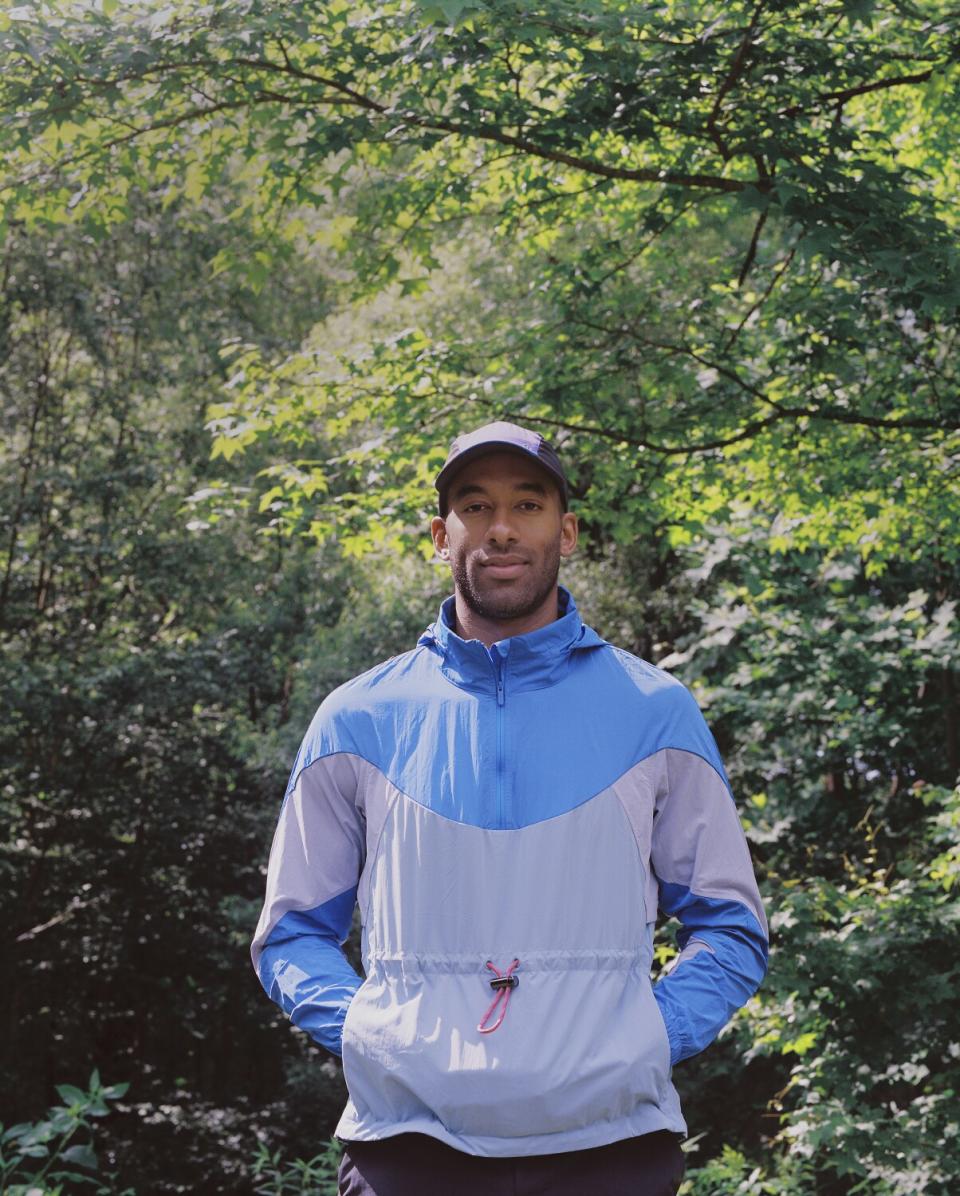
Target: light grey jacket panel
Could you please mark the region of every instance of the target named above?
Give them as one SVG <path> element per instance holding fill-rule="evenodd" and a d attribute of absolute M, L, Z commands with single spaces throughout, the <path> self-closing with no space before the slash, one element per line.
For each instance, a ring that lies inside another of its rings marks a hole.
<path fill-rule="evenodd" d="M 427 973 L 405 965 L 375 964 L 348 1011 L 343 1037 L 343 1063 L 350 1099 L 336 1132 L 347 1140 L 372 1140 L 402 1132 L 424 1132 L 468 1152 L 499 1156 L 526 1155 L 587 1148 L 658 1129 L 686 1132 L 678 1099 L 669 1078 L 669 1045 L 646 970 L 635 961 L 593 958 L 577 967 L 560 957 L 530 956 L 502 1027 L 484 1039 L 475 1028 L 490 995 L 479 970 Z"/>
<path fill-rule="evenodd" d="M 357 901 L 362 911 L 368 906 L 370 871 L 364 865 L 369 854 L 374 856 L 389 808 L 401 793 L 374 765 L 351 753 L 339 753 L 316 760 L 297 776 L 286 797 L 274 835 L 269 862 L 266 896 L 252 946 L 254 967 L 259 962 L 262 946 L 286 913 L 313 909 L 358 885 Z"/>
<path fill-rule="evenodd" d="M 362 882 L 370 897 L 361 914 L 369 935 L 367 957 L 403 952 L 424 956 L 459 954 L 509 962 L 522 945 L 526 950 L 637 950 L 645 937 L 646 921 L 656 919 L 656 904 L 647 918 L 644 894 L 645 866 L 615 795 L 607 790 L 566 814 L 507 832 L 452 821 L 403 795 L 391 805 L 376 852 L 369 855 Z"/>
<path fill-rule="evenodd" d="M 371 786 L 367 776 L 379 771 L 358 756 L 342 753 L 321 759 L 299 774 L 287 795 L 275 831 L 271 849 L 266 896 L 251 949 L 255 968 L 270 932 L 288 912 L 311 909 L 354 887 L 367 851 L 360 795 L 380 786 Z M 327 849 L 334 839 L 337 851 Z"/>
<path fill-rule="evenodd" d="M 450 821 L 401 794 L 391 803 L 364 870 L 364 958 L 367 977 L 348 1012 L 343 1035 L 343 1063 L 351 1099 L 336 1132 L 347 1139 L 375 1138 L 418 1128 L 460 1149 L 498 1156 L 585 1148 L 654 1129 L 685 1130 L 670 1076 L 670 1048 L 650 980 L 654 907 L 646 909 L 647 870 L 617 794 L 609 789 L 565 815 L 507 833 Z M 503 969 L 519 957 L 519 982 L 499 1030 L 483 1035 L 477 1027 L 491 999 L 487 958 Z"/>
<path fill-rule="evenodd" d="M 681 885 L 708 899 L 738 903 L 750 911 L 763 931 L 767 933 L 767 921 L 756 885 L 745 835 L 722 780 L 714 767 L 699 756 L 683 750 L 667 749 L 650 758 L 649 763 L 659 767 L 656 813 L 651 849 L 652 865 L 660 883 Z M 717 805 L 722 805 L 729 816 L 717 818 Z"/>
<path fill-rule="evenodd" d="M 749 850 L 741 824 L 732 806 L 723 780 L 711 764 L 699 756 L 683 750 L 665 749 L 643 760 L 617 780 L 611 788 L 621 802 L 635 834 L 641 859 L 649 862 L 645 897 L 648 909 L 657 910 L 659 883 L 682 885 L 705 898 L 739 903 L 751 912 L 765 933 L 768 925 L 752 873 Z M 726 817 L 717 817 L 718 805 Z"/>

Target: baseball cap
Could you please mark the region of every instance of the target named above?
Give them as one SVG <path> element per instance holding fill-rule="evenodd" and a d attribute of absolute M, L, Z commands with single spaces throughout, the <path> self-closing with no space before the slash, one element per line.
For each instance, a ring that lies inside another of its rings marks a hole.
<path fill-rule="evenodd" d="M 513 451 L 531 458 L 550 473 L 558 485 L 564 509 L 568 506 L 568 483 L 556 451 L 540 434 L 510 422 L 498 421 L 486 425 L 472 432 L 456 437 L 451 444 L 447 458 L 435 481 L 439 497 L 440 515 L 446 515 L 446 492 L 454 475 L 469 462 L 485 454 L 500 450 Z"/>

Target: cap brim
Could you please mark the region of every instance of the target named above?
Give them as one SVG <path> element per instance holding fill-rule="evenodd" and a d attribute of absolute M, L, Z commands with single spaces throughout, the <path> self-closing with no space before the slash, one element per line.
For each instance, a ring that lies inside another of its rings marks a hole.
<path fill-rule="evenodd" d="M 492 452 L 503 451 L 510 452 L 540 467 L 557 484 L 565 509 L 569 500 L 568 485 L 565 477 L 554 469 L 538 455 L 510 441 L 488 441 L 465 450 L 442 468 L 435 481 L 435 487 L 438 492 L 442 509 L 446 494 L 454 477 L 469 463 Z"/>
<path fill-rule="evenodd" d="M 508 451 L 538 465 L 562 484 L 563 480 L 537 455 L 509 441 L 487 441 L 482 444 L 474 446 L 457 455 L 452 461 L 447 462 L 436 477 L 435 488 L 441 493 L 449 484 L 452 478 L 466 465 L 478 458 L 499 451 Z"/>

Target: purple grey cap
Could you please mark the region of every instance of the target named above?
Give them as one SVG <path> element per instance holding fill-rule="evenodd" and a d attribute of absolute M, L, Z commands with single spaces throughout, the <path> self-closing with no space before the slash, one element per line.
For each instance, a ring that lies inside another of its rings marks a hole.
<path fill-rule="evenodd" d="M 434 482 L 439 495 L 440 515 L 446 515 L 446 492 L 454 475 L 467 463 L 485 454 L 500 450 L 513 451 L 532 458 L 553 477 L 559 488 L 564 511 L 568 504 L 568 483 L 555 449 L 541 435 L 510 422 L 497 421 L 455 438 L 452 443 L 445 463 Z"/>

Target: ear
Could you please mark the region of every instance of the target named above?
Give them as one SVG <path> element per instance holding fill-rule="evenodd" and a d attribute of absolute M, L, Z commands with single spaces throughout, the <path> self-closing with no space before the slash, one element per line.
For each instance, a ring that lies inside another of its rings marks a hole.
<path fill-rule="evenodd" d="M 439 516 L 435 516 L 431 521 L 431 535 L 437 556 L 441 560 L 448 561 L 450 552 L 446 529 L 445 520 Z"/>
<path fill-rule="evenodd" d="M 575 550 L 578 540 L 578 518 L 573 512 L 565 512 L 562 517 L 560 544 L 560 557 L 569 557 Z"/>

